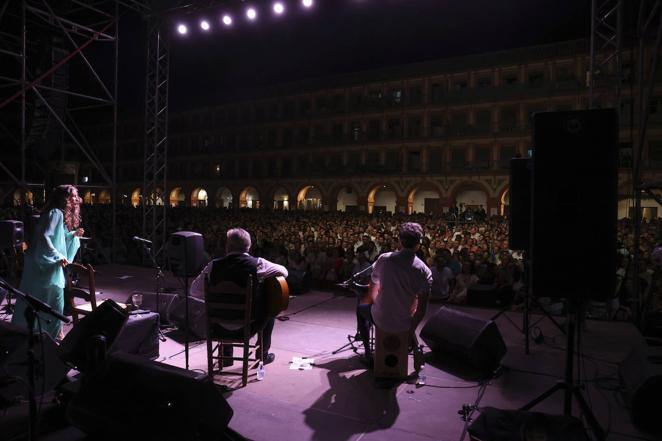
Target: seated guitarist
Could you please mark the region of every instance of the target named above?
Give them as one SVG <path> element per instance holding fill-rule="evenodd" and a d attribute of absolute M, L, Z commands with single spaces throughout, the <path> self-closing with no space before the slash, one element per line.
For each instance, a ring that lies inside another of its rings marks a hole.
<path fill-rule="evenodd" d="M 211 261 L 193 282 L 191 288 L 191 295 L 195 297 L 204 291 L 204 279 L 208 277 L 210 287 L 227 280 L 242 286 L 246 286 L 250 274 L 255 276 L 259 285 L 255 291 L 254 306 L 254 331 L 263 330 L 263 360 L 266 365 L 275 360 L 275 354 L 269 352 L 271 341 L 271 337 L 275 322 L 274 317 L 270 317 L 267 310 L 267 300 L 260 283 L 267 278 L 279 276 L 287 277 L 288 273 L 286 268 L 260 257 L 256 258 L 248 254 L 251 246 L 251 238 L 248 232 L 240 228 L 235 228 L 227 231 L 226 249 L 226 255 Z M 232 346 L 224 346 L 225 356 L 232 356 Z M 226 360 L 225 366 L 231 365 Z"/>
<path fill-rule="evenodd" d="M 361 301 L 358 307 L 358 315 L 366 321 L 359 329 L 365 348 L 370 348 L 366 322 L 372 321 L 381 330 L 388 333 L 398 333 L 410 332 L 414 349 L 415 368 L 418 372 L 422 361 L 419 353 L 415 331 L 426 312 L 432 281 L 431 271 L 416 255 L 423 233 L 422 227 L 417 223 L 410 222 L 400 225 L 399 238 L 401 247 L 399 251 L 381 254 L 373 265 L 368 301 Z M 366 361 L 372 365 L 372 354 L 366 349 Z"/>

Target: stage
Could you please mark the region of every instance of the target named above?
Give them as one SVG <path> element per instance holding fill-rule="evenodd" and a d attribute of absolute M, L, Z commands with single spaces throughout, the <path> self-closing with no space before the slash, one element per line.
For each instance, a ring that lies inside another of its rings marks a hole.
<path fill-rule="evenodd" d="M 230 427 L 250 440 L 314 440 L 318 441 L 373 440 L 460 440 L 465 425 L 458 413 L 464 404 L 475 403 L 479 390 L 476 372 L 451 359 L 441 359 L 426 348 L 427 385 L 420 387 L 407 383 L 391 388 L 381 388 L 351 349 L 332 355 L 333 351 L 347 343 L 347 335 L 356 333 L 355 298 L 347 292 L 312 291 L 290 299 L 289 309 L 283 313 L 287 320 L 277 320 L 273 335 L 272 351 L 277 355 L 275 361 L 267 367 L 264 381 L 258 382 L 253 374 L 246 387 L 227 393 L 226 397 L 234 412 Z M 563 375 L 565 341 L 563 334 L 547 319 L 533 314 L 532 320 L 541 330 L 546 340 L 541 344 L 531 343 L 531 355 L 524 354 L 524 337 L 509 320 L 521 325 L 522 313 L 506 312 L 496 322 L 509 350 L 502 361 L 503 372 L 487 385 L 479 407 L 490 406 L 505 409 L 517 409 L 556 383 Z M 641 341 L 641 336 L 630 323 L 590 321 L 586 323 L 583 335 L 585 357 L 581 366 L 582 378 L 587 380 L 585 395 L 603 428 L 609 433 L 607 440 L 655 439 L 634 428 L 618 388 L 618 363 L 623 360 L 631 347 Z M 98 266 L 97 284 L 102 296 L 124 302 L 134 290 L 153 290 L 153 272 L 149 269 L 114 265 Z M 158 361 L 184 367 L 183 345 L 170 337 L 161 345 Z M 206 345 L 202 342 L 192 342 L 190 352 L 190 369 L 206 370 Z M 563 395 L 559 392 L 532 410 L 556 414 L 562 413 Z M 315 357 L 313 370 L 290 370 L 290 362 L 294 356 Z M 466 313 L 483 318 L 492 317 L 497 311 L 489 309 L 462 308 Z M 76 429 L 66 429 L 43 439 L 76 439 Z M 167 276 L 165 287 L 174 290 L 183 288 L 180 280 Z M 441 304 L 430 304 L 428 316 L 438 311 Z M 224 384 L 238 385 L 219 378 Z"/>

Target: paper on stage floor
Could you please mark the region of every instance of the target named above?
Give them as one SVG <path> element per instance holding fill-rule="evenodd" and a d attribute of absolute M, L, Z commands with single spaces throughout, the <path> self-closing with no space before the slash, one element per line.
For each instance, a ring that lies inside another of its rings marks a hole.
<path fill-rule="evenodd" d="M 314 358 L 301 357 L 293 356 L 289 368 L 291 370 L 312 370 L 315 360 Z"/>

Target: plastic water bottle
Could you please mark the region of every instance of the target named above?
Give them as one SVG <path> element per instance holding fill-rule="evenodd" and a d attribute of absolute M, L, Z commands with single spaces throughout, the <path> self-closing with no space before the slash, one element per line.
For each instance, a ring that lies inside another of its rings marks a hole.
<path fill-rule="evenodd" d="M 422 365 L 419 370 L 417 374 L 417 378 L 416 383 L 417 386 L 422 386 L 426 384 L 426 380 L 425 367 L 426 366 Z"/>
<path fill-rule="evenodd" d="M 264 363 L 261 360 L 258 364 L 257 370 L 256 373 L 256 377 L 258 381 L 262 381 L 264 379 L 265 373 Z"/>

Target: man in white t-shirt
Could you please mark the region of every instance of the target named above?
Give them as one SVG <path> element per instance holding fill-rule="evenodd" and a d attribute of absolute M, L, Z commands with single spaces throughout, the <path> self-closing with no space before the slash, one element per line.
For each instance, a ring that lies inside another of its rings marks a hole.
<path fill-rule="evenodd" d="M 381 254 L 373 265 L 369 297 L 373 302 L 359 304 L 359 315 L 367 321 L 373 321 L 378 328 L 389 333 L 400 333 L 409 332 L 415 337 L 414 331 L 424 316 L 426 311 L 432 282 L 431 270 L 415 254 L 419 247 L 423 232 L 422 227 L 416 223 L 403 223 L 400 228 L 399 237 L 401 247 L 399 251 Z M 366 359 L 370 363 L 372 359 L 369 349 L 369 336 L 365 326 L 359 326 L 366 351 Z M 416 339 L 412 342 L 416 345 Z"/>

